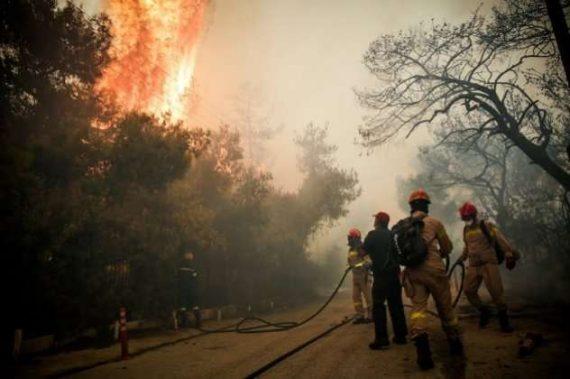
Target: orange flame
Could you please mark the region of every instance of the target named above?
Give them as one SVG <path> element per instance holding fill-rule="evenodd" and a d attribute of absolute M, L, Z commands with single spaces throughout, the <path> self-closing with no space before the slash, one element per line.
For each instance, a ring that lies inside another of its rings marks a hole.
<path fill-rule="evenodd" d="M 168 114 L 175 120 L 187 120 L 190 110 L 190 93 L 195 65 L 200 32 L 208 0 L 107 0 L 106 11 L 112 22 L 111 32 L 113 36 L 111 51 L 112 61 L 106 69 L 98 85 L 98 89 L 125 110 L 133 110 L 149 112 L 161 116 Z"/>

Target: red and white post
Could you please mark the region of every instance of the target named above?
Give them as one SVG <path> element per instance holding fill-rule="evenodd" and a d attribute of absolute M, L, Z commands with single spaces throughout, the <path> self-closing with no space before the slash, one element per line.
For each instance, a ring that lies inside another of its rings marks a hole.
<path fill-rule="evenodd" d="M 126 360 L 129 358 L 128 353 L 128 343 L 127 328 L 126 311 L 126 307 L 120 307 L 120 315 L 119 324 L 120 328 L 119 333 L 119 338 L 121 346 L 121 360 Z"/>

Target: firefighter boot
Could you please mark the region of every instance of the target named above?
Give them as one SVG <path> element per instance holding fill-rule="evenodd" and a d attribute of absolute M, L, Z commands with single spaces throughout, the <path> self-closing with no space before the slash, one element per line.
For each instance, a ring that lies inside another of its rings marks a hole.
<path fill-rule="evenodd" d="M 483 306 L 478 310 L 480 311 L 479 326 L 481 328 L 483 328 L 487 326 L 490 320 L 490 311 L 488 307 L 487 306 Z"/>
<path fill-rule="evenodd" d="M 498 316 L 501 330 L 502 331 L 506 333 L 510 333 L 514 331 L 514 328 L 511 326 L 508 315 L 506 310 L 502 310 L 498 312 Z"/>
<path fill-rule="evenodd" d="M 372 350 L 383 350 L 388 349 L 390 344 L 387 338 L 383 337 L 385 338 L 375 339 L 375 341 L 369 344 L 369 348 Z"/>
<path fill-rule="evenodd" d="M 392 340 L 392 342 L 399 345 L 403 345 L 407 344 L 407 340 L 406 336 L 394 336 Z"/>
<path fill-rule="evenodd" d="M 428 335 L 424 333 L 415 338 L 414 337 L 414 341 L 416 346 L 417 356 L 417 363 L 422 370 L 426 370 L 434 368 L 434 363 L 432 359 Z"/>
<path fill-rule="evenodd" d="M 460 338 L 459 337 L 455 337 L 453 338 L 449 338 L 448 340 L 450 352 L 450 355 L 455 356 L 464 356 L 464 347 L 462 342 Z"/>

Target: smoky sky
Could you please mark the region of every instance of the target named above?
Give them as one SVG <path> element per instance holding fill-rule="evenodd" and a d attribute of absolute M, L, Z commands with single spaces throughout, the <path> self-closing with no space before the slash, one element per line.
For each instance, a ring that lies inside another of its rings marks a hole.
<path fill-rule="evenodd" d="M 193 94 L 196 98 L 193 125 L 215 127 L 221 123 L 238 124 L 246 117 L 270 127 L 280 129 L 261 154 L 262 165 L 272 171 L 277 185 L 286 190 L 295 190 L 300 182 L 293 139 L 310 122 L 329 126 L 330 141 L 339 147 L 337 157 L 340 167 L 356 169 L 363 195 L 349 206 L 350 214 L 334 227 L 322 232 L 315 239 L 313 249 L 316 254 L 332 243 L 344 243 L 344 233 L 350 226 L 368 230 L 371 226 L 373 213 L 379 210 L 388 211 L 394 220 L 405 215 L 397 201 L 397 178 L 413 175 L 417 149 L 430 141 L 429 133 L 423 131 L 406 140 L 400 139 L 369 154 L 354 142 L 358 139 L 357 129 L 367 111 L 357 104 L 354 90 L 378 86 L 362 63 L 362 57 L 368 46 L 377 36 L 435 21 L 463 22 L 480 6 L 480 13 L 487 13 L 495 1 L 465 0 L 217 0 L 212 3 L 203 31 L 196 68 Z M 104 0 L 82 0 L 88 12 L 104 11 Z"/>

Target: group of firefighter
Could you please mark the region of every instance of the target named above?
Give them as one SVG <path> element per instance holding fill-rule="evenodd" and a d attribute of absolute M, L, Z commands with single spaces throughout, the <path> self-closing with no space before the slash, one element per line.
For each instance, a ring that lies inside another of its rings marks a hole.
<path fill-rule="evenodd" d="M 398 223 L 390 230 L 389 226 L 390 216 L 383 211 L 374 215 L 374 229 L 367 234 L 363 241 L 359 229 L 351 229 L 348 234 L 348 264 L 352 267 L 353 279 L 353 299 L 356 312 L 355 324 L 374 323 L 376 339 L 368 346 L 374 350 L 386 349 L 389 345 L 387 326 L 386 303 L 389 311 L 394 333 L 392 343 L 406 345 L 408 336 L 415 343 L 417 354 L 417 362 L 420 368 L 426 370 L 434 367 L 429 341 L 428 326 L 428 297 L 433 297 L 441 324 L 447 337 L 451 356 L 464 356 L 462 334 L 452 300 L 450 281 L 443 259 L 449 259 L 453 246 L 442 222 L 429 214 L 430 198 L 424 189 L 418 189 L 409 196 L 410 216 Z M 504 258 L 507 268 L 512 269 L 520 256 L 495 225 L 481 217 L 473 204 L 467 201 L 458 211 L 465 224 L 463 231 L 464 249 L 459 261 L 468 261 L 464 282 L 464 292 L 469 302 L 478 309 L 480 315 L 479 326 L 484 329 L 490 321 L 490 308 L 484 304 L 478 294 L 481 283 L 485 285 L 497 310 L 501 330 L 506 333 L 514 331 L 508 317 L 499 267 Z M 406 322 L 402 297 L 402 286 L 411 303 L 409 319 L 410 331 Z M 419 244 L 411 240 L 406 241 L 405 233 L 412 239 L 415 230 L 418 235 Z M 369 273 L 370 267 L 373 275 L 373 285 Z"/>

